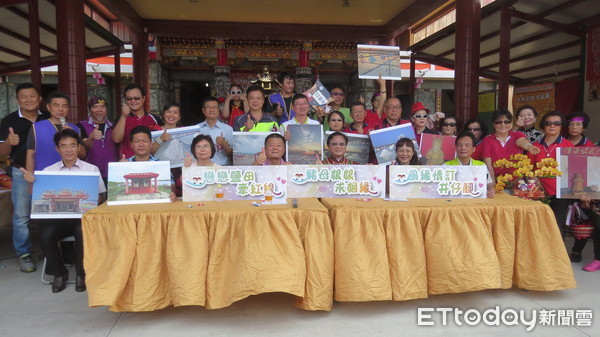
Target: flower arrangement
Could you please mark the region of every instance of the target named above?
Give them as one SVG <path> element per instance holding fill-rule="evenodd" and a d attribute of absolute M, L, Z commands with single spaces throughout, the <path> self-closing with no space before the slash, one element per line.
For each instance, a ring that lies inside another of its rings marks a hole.
<path fill-rule="evenodd" d="M 563 174 L 557 169 L 558 163 L 552 158 L 545 158 L 536 164 L 535 169 L 529 157 L 523 154 L 516 154 L 507 159 L 500 159 L 494 163 L 494 167 L 501 168 L 514 168 L 513 174 L 505 174 L 497 177 L 496 191 L 501 191 L 505 189 L 513 189 L 513 194 L 517 196 L 529 199 L 543 199 L 545 196 L 541 186 L 537 183 L 537 178 L 554 178 Z"/>

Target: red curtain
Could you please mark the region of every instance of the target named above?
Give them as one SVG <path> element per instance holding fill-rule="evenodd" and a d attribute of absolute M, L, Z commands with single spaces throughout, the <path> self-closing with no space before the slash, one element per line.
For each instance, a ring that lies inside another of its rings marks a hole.
<path fill-rule="evenodd" d="M 580 89 L 580 79 L 577 77 L 573 77 L 575 78 L 566 79 L 556 83 L 555 90 L 555 109 L 561 112 L 565 115 L 575 111 L 582 111 L 578 104 L 579 96 L 578 94 Z"/>

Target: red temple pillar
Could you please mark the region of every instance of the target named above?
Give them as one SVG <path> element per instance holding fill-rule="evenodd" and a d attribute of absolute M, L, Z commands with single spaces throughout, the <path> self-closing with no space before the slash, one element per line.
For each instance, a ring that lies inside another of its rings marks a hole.
<path fill-rule="evenodd" d="M 411 54 L 410 61 L 410 68 L 409 75 L 410 73 L 409 84 L 409 92 L 411 99 L 411 106 L 415 103 L 416 99 L 415 98 L 416 89 L 415 91 L 416 81 L 415 71 L 416 69 L 416 61 L 414 55 L 415 54 Z M 408 108 L 411 108 L 409 107 L 405 110 L 409 112 Z M 392 96 L 387 96 L 390 97 Z"/>
<path fill-rule="evenodd" d="M 217 48 L 217 66 L 221 66 L 225 67 L 228 66 L 228 52 L 223 41 L 221 44 L 217 42 L 216 44 Z"/>
<path fill-rule="evenodd" d="M 511 17 L 507 6 L 503 6 L 501 10 L 500 29 L 499 73 L 498 104 L 498 109 L 508 109 L 509 105 L 509 94 L 510 58 L 510 45 L 511 23 Z"/>
<path fill-rule="evenodd" d="M 303 49 L 299 51 L 299 62 L 298 64 L 300 68 L 305 68 L 309 67 L 309 60 L 310 54 L 309 50 L 307 50 Z"/>
<path fill-rule="evenodd" d="M 37 0 L 28 0 L 29 23 L 29 42 L 30 48 L 31 70 L 31 82 L 37 89 L 41 91 L 42 80 L 41 79 L 41 65 L 40 42 L 40 33 L 39 28 L 40 24 L 39 17 L 39 9 Z"/>
<path fill-rule="evenodd" d="M 115 66 L 114 79 L 115 105 L 115 120 L 121 115 L 121 87 L 121 71 L 120 67 L 121 65 L 120 54 L 120 50 L 116 50 L 118 51 L 114 55 L 114 68 Z"/>
<path fill-rule="evenodd" d="M 57 48 L 58 60 L 58 75 L 59 89 L 67 94 L 70 99 L 70 108 L 68 120 L 74 122 L 84 119 L 87 115 L 86 103 L 87 99 L 86 67 L 85 48 L 84 0 L 55 0 L 56 12 Z"/>
<path fill-rule="evenodd" d="M 128 194 L 129 192 L 129 181 L 126 177 L 125 179 L 125 193 Z"/>
<path fill-rule="evenodd" d="M 310 52 L 313 46 L 311 41 L 306 41 L 302 43 L 302 48 L 298 52 L 298 66 L 296 69 L 296 84 L 295 91 L 299 93 L 303 92 L 312 86 L 312 70 L 310 67 Z M 318 79 L 318 70 L 316 70 L 317 74 Z"/>
<path fill-rule="evenodd" d="M 455 109 L 457 117 L 464 120 L 477 116 L 478 112 L 479 72 L 479 64 L 480 16 L 481 5 L 479 0 L 462 0 L 456 2 L 455 66 Z"/>
<path fill-rule="evenodd" d="M 146 91 L 145 110 L 150 112 L 149 70 L 148 35 L 143 32 L 134 32 L 132 38 L 133 73 L 134 82 L 142 87 Z"/>
<path fill-rule="evenodd" d="M 157 178 L 159 177 L 154 177 L 154 192 L 157 193 L 158 193 L 158 182 L 157 184 L 158 179 Z"/>

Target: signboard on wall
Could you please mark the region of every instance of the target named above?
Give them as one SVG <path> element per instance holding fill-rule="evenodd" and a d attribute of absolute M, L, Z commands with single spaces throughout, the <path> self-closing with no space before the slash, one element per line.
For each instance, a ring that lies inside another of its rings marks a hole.
<path fill-rule="evenodd" d="M 596 81 L 600 80 L 600 24 L 590 28 L 588 32 L 587 44 L 586 81 Z"/>
<path fill-rule="evenodd" d="M 521 105 L 531 105 L 537 110 L 539 118 L 546 113 L 555 109 L 555 87 L 553 83 L 546 83 L 544 84 L 539 84 L 519 87 L 515 87 L 513 97 L 513 111 L 516 111 Z"/>

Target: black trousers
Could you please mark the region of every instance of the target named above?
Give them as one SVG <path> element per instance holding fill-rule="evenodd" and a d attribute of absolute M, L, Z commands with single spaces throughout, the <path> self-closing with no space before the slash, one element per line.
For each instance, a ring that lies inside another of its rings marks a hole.
<path fill-rule="evenodd" d="M 557 199 L 556 196 L 551 196 L 549 205 L 553 212 L 557 223 L 561 233 L 563 240 L 565 236 L 566 218 L 568 212 L 568 208 L 570 201 L 569 199 Z"/>
<path fill-rule="evenodd" d="M 64 264 L 59 245 L 59 241 L 72 235 L 75 237 L 75 266 L 77 274 L 82 276 L 86 275 L 83 268 L 83 243 L 81 223 L 81 219 L 48 219 L 40 221 L 39 230 L 41 246 L 42 251 L 47 260 L 46 270 L 46 274 L 58 277 L 67 274 L 68 272 Z"/>
<path fill-rule="evenodd" d="M 593 241 L 594 247 L 594 260 L 600 260 L 600 216 L 593 211 L 590 217 L 594 225 L 594 231 L 591 237 Z M 581 253 L 585 246 L 588 239 L 575 239 L 574 245 L 572 251 Z"/>

